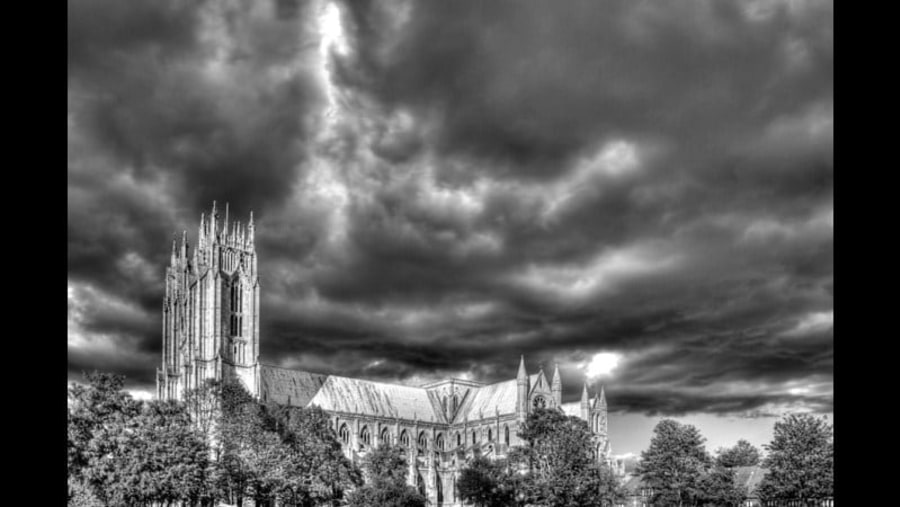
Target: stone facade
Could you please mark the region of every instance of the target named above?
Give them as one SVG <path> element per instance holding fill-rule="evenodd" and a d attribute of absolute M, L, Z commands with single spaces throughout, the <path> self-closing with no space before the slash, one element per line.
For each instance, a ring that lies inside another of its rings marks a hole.
<path fill-rule="evenodd" d="M 517 430 L 535 407 L 555 408 L 587 421 L 596 438 L 598 458 L 610 460 L 606 399 L 603 389 L 591 399 L 585 384 L 580 402 L 562 404 L 562 386 L 558 366 L 549 382 L 543 370 L 529 375 L 522 357 L 516 378 L 491 384 L 459 379 L 450 379 L 415 387 L 286 369 L 259 363 L 259 287 L 252 212 L 247 226 L 229 222 L 227 205 L 221 229 L 215 203 L 210 217 L 202 216 L 197 247 L 191 252 L 185 233 L 180 246 L 174 243 L 171 264 L 167 269 L 165 298 L 163 304 L 163 365 L 157 372 L 157 394 L 160 399 L 181 399 L 185 391 L 199 386 L 206 379 L 236 378 L 258 399 L 296 407 L 318 406 L 329 414 L 346 456 L 356 462 L 370 449 L 384 442 L 404 445 L 409 451 L 409 483 L 424 492 L 430 506 L 460 506 L 455 487 L 461 467 L 476 454 L 496 458 L 505 456 L 509 449 L 521 445 Z"/>

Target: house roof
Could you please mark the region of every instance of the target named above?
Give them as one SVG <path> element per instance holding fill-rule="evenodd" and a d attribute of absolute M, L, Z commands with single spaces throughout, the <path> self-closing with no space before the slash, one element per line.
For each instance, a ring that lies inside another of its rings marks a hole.
<path fill-rule="evenodd" d="M 746 487 L 748 497 L 753 498 L 757 498 L 756 492 L 761 482 L 768 470 L 759 466 L 742 466 L 734 468 L 735 476 L 735 484 Z"/>

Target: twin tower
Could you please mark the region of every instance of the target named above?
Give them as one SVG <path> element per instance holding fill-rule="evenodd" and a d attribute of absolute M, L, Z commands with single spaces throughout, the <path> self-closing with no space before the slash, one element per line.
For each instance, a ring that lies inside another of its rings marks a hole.
<path fill-rule="evenodd" d="M 214 201 L 210 216 L 201 215 L 197 245 L 191 248 L 184 232 L 180 245 L 173 240 L 171 260 L 166 272 L 166 289 L 163 305 L 163 351 L 162 368 L 157 370 L 157 398 L 162 399 L 181 399 L 186 391 L 200 386 L 205 379 L 237 378 L 254 394 L 259 393 L 259 284 L 254 236 L 255 232 L 252 211 L 246 224 L 229 220 L 227 203 L 221 220 Z"/>

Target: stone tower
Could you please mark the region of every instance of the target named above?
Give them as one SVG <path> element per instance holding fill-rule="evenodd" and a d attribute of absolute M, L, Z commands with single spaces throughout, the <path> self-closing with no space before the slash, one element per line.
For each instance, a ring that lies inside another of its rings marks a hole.
<path fill-rule="evenodd" d="M 259 286 L 252 211 L 246 227 L 239 222 L 229 223 L 227 203 L 221 223 L 214 201 L 211 216 L 201 215 L 197 244 L 192 251 L 184 232 L 180 245 L 173 241 L 171 261 L 166 271 L 166 290 L 163 302 L 163 335 L 162 368 L 157 370 L 157 395 L 159 399 L 181 399 L 185 391 L 200 386 L 205 379 L 237 378 L 253 396 L 259 397 Z"/>

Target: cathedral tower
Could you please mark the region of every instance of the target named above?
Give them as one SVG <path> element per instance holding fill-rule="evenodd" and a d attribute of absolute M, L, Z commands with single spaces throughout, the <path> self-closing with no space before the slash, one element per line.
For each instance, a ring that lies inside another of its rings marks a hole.
<path fill-rule="evenodd" d="M 200 386 L 205 379 L 237 378 L 253 396 L 259 396 L 259 285 L 255 244 L 255 229 L 252 212 L 245 227 L 239 222 L 229 223 L 227 203 L 222 221 L 214 202 L 210 216 L 201 215 L 197 244 L 192 251 L 184 232 L 180 246 L 174 241 L 170 264 L 166 271 L 166 291 L 163 302 L 163 335 L 162 368 L 157 371 L 157 395 L 159 399 L 181 399 L 185 391 Z"/>

